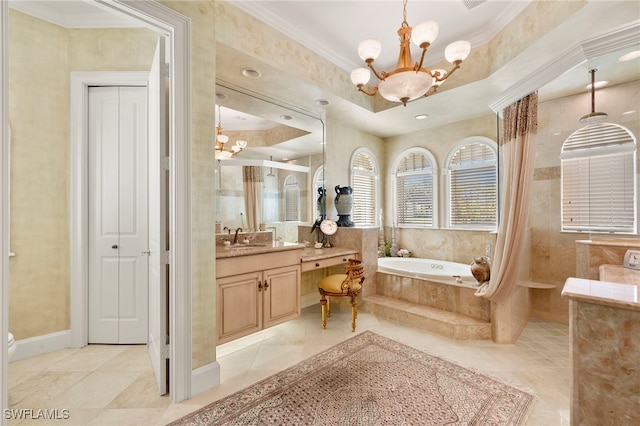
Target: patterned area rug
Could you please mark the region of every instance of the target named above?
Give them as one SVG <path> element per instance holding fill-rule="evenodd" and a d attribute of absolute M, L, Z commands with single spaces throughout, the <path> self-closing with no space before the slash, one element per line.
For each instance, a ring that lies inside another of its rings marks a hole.
<path fill-rule="evenodd" d="M 494 379 L 368 331 L 358 335 L 251 386 L 213 403 L 170 424 L 173 425 L 420 425 L 523 425 L 535 401 L 533 395 Z"/>

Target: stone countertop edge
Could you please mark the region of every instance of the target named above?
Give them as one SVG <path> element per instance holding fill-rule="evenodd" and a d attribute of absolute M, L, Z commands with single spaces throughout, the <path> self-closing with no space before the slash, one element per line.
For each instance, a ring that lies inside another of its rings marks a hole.
<path fill-rule="evenodd" d="M 300 250 L 305 248 L 304 244 L 286 242 L 274 241 L 275 242 L 270 242 L 261 247 L 251 246 L 243 247 L 242 243 L 234 246 L 216 246 L 216 259 L 237 257 L 274 252 L 299 249 Z"/>
<path fill-rule="evenodd" d="M 562 291 L 562 296 L 571 300 L 596 304 L 612 307 L 636 311 L 640 311 L 640 303 L 639 299 L 640 288 L 640 284 L 634 283 L 621 283 L 570 277 L 566 281 Z"/>

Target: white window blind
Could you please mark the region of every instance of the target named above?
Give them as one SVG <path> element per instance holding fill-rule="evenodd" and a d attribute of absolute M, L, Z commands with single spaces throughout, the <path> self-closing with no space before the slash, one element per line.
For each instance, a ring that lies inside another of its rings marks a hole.
<path fill-rule="evenodd" d="M 561 217 L 562 231 L 574 231 L 620 233 L 636 233 L 637 226 L 636 175 L 636 142 L 634 136 L 624 127 L 611 123 L 597 123 L 582 128 L 575 132 L 564 142 L 561 156 L 562 208 Z"/>
<path fill-rule="evenodd" d="M 297 177 L 293 175 L 288 175 L 285 179 L 284 183 L 285 221 L 300 221 L 300 188 Z"/>
<path fill-rule="evenodd" d="M 395 171 L 396 197 L 396 225 L 434 227 L 434 178 L 435 170 L 429 158 L 425 154 L 418 152 L 411 152 L 402 159 Z"/>
<path fill-rule="evenodd" d="M 370 155 L 364 152 L 360 152 L 353 158 L 352 169 L 353 206 L 351 218 L 353 222 L 358 226 L 372 226 L 376 224 L 377 182 L 377 173 L 374 162 Z"/>
<path fill-rule="evenodd" d="M 449 166 L 449 211 L 450 227 L 455 228 L 488 228 L 493 229 L 497 227 L 497 161 L 495 153 L 487 144 L 476 142 L 471 142 L 458 150 L 451 159 Z"/>

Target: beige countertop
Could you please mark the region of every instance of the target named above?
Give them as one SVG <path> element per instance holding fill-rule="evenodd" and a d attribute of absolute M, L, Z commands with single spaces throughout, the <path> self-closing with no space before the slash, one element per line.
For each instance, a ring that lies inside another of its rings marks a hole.
<path fill-rule="evenodd" d="M 216 259 L 244 256 L 267 253 L 289 250 L 304 249 L 304 244 L 275 241 L 271 241 L 266 243 L 252 244 L 239 244 L 227 246 L 219 245 L 216 246 Z"/>
<path fill-rule="evenodd" d="M 575 240 L 576 244 L 594 245 L 605 246 L 636 248 L 640 248 L 640 238 L 595 238 L 588 240 Z"/>
<path fill-rule="evenodd" d="M 576 278 L 570 277 L 566 281 L 562 291 L 562 296 L 572 300 L 597 304 L 636 311 L 640 311 L 640 303 L 639 298 L 640 284 L 634 284 Z"/>

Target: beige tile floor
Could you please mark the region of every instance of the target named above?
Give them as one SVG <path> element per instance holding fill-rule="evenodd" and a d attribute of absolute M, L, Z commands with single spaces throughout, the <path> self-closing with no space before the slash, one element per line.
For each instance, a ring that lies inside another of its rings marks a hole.
<path fill-rule="evenodd" d="M 320 309 L 317 305 L 304 309 L 300 318 L 242 339 L 218 347 L 218 359 L 221 369 L 221 386 L 175 405 L 166 396 L 158 397 L 145 346 L 91 345 L 82 349 L 67 349 L 11 363 L 9 367 L 9 404 L 10 408 L 47 409 L 68 410 L 68 420 L 9 420 L 8 424 L 121 425 L 162 425 L 292 365 L 353 335 L 350 329 L 350 313 L 335 306 L 325 331 L 320 328 Z M 538 396 L 528 424 L 538 426 L 569 425 L 570 368 L 567 326 L 532 319 L 516 345 L 498 345 L 485 341 L 457 341 L 361 312 L 359 316 L 357 332 L 369 330 L 481 372 L 529 389 Z"/>

